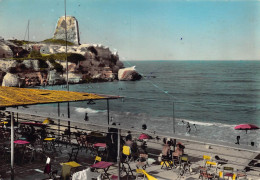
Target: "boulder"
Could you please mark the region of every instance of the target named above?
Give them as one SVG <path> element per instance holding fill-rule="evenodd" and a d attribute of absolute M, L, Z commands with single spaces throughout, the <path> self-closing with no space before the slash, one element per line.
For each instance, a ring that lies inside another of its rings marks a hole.
<path fill-rule="evenodd" d="M 2 86 L 13 87 L 19 87 L 21 83 L 20 84 L 20 79 L 18 75 L 16 74 L 7 73 L 4 77 L 3 79 Z"/>
<path fill-rule="evenodd" d="M 12 67 L 16 67 L 18 63 L 14 60 L 1 60 L 0 63 L 0 69 L 5 72 L 6 72 Z"/>
<path fill-rule="evenodd" d="M 122 81 L 132 81 L 139 80 L 143 77 L 135 70 L 135 66 L 131 66 L 133 67 L 123 68 L 125 69 L 120 69 L 118 72 L 118 79 Z"/>

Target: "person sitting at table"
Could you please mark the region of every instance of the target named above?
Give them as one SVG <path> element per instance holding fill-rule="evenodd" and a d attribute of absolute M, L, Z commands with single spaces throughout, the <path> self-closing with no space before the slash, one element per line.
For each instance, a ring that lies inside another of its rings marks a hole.
<path fill-rule="evenodd" d="M 163 139 L 164 143 L 162 151 L 162 158 L 166 159 L 170 159 L 171 157 L 170 149 L 171 141 L 170 140 L 166 140 L 164 137 L 164 141 Z"/>
<path fill-rule="evenodd" d="M 139 149 L 139 159 L 138 157 L 136 167 L 139 168 L 145 169 L 147 164 L 148 154 L 147 152 L 142 149 Z"/>
<path fill-rule="evenodd" d="M 130 146 L 128 147 L 132 148 L 133 141 L 132 140 L 132 136 L 130 131 L 128 131 L 128 134 L 125 139 L 125 145 Z"/>
<path fill-rule="evenodd" d="M 177 144 L 177 148 L 176 149 L 172 154 L 173 157 L 178 157 L 184 154 L 184 150 L 185 146 L 183 146 L 180 142 L 178 143 Z"/>

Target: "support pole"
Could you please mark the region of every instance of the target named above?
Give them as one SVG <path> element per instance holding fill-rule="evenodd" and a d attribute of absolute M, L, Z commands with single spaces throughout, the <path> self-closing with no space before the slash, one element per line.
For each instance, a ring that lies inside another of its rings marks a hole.
<path fill-rule="evenodd" d="M 60 117 L 60 103 L 58 103 L 58 117 Z"/>
<path fill-rule="evenodd" d="M 60 119 L 58 119 L 58 137 L 60 137 Z"/>
<path fill-rule="evenodd" d="M 118 167 L 118 180 L 120 180 L 120 161 L 121 163 L 120 156 L 120 145 L 121 133 L 121 129 L 118 129 L 118 149 L 117 147 L 118 151 L 117 159 Z"/>
<path fill-rule="evenodd" d="M 107 99 L 107 114 L 108 126 L 109 124 L 110 117 L 109 106 L 109 99 Z"/>
<path fill-rule="evenodd" d="M 69 139 L 70 139 L 71 134 L 70 125 L 70 121 L 68 121 L 68 127 Z"/>
<path fill-rule="evenodd" d="M 58 119 L 58 137 L 60 137 L 60 119 Z M 60 117 L 60 103 L 58 103 L 58 117 Z"/>
<path fill-rule="evenodd" d="M 14 114 L 15 113 L 11 112 L 11 180 L 14 180 Z"/>
<path fill-rule="evenodd" d="M 174 106 L 174 101 L 173 103 L 173 132 L 175 135 L 175 119 Z"/>

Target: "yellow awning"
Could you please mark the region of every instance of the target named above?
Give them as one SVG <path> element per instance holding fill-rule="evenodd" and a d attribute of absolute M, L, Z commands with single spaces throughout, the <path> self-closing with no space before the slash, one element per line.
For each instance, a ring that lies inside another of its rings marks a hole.
<path fill-rule="evenodd" d="M 85 101 L 89 100 L 108 99 L 116 99 L 121 97 L 113 96 L 101 95 L 90 93 L 75 92 L 67 91 L 54 90 L 32 89 L 25 88 L 5 87 L 0 87 L 0 107 L 9 107 L 20 106 L 29 105 L 40 104 L 55 103 L 64 102 Z"/>

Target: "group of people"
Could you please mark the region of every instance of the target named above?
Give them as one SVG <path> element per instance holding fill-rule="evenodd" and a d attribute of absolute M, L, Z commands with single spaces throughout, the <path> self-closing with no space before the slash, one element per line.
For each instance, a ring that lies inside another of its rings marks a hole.
<path fill-rule="evenodd" d="M 162 158 L 167 159 L 177 159 L 182 155 L 184 154 L 184 148 L 186 147 L 179 142 L 176 145 L 176 139 L 173 140 L 169 138 L 164 138 L 163 141 L 164 143 L 162 151 Z"/>
<path fill-rule="evenodd" d="M 189 134 L 190 134 L 191 130 L 191 126 L 189 122 L 187 122 L 186 125 L 186 133 Z M 195 129 L 196 132 L 197 130 L 196 124 L 193 124 L 193 125 Z M 185 125 L 185 122 L 182 120 L 183 125 Z"/>

